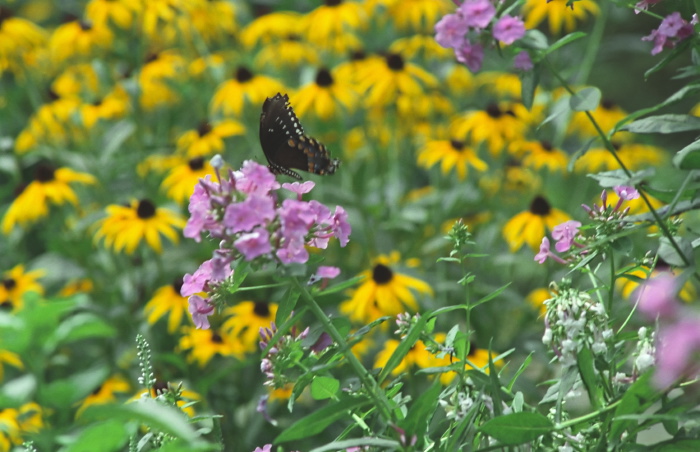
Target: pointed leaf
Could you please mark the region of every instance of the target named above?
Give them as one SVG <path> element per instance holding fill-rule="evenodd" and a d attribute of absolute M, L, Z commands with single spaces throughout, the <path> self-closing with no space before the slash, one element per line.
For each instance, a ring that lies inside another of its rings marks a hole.
<path fill-rule="evenodd" d="M 337 394 L 340 387 L 340 381 L 334 378 L 322 376 L 316 376 L 311 383 L 311 395 L 316 400 L 323 400 L 333 398 Z"/>
<path fill-rule="evenodd" d="M 637 120 L 620 128 L 620 130 L 624 130 L 636 133 L 660 133 L 665 134 L 689 131 L 700 130 L 700 117 L 690 115 L 674 114 L 664 114 L 645 118 Z"/>
<path fill-rule="evenodd" d="M 552 431 L 554 426 L 548 418 L 538 413 L 520 412 L 522 413 L 513 413 L 493 418 L 477 429 L 483 432 L 494 438 L 504 445 L 516 445 L 525 443 L 534 440 L 540 436 Z"/>
<path fill-rule="evenodd" d="M 700 140 L 697 140 L 680 150 L 673 158 L 673 164 L 678 168 L 687 170 L 696 169 L 700 169 Z"/>
<path fill-rule="evenodd" d="M 602 97 L 601 91 L 595 87 L 587 87 L 574 94 L 570 99 L 570 106 L 573 111 L 592 111 L 596 109 L 599 104 Z"/>

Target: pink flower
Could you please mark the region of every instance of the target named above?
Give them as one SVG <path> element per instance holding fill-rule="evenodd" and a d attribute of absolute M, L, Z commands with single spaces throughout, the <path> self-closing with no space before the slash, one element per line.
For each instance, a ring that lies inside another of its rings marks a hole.
<path fill-rule="evenodd" d="M 332 219 L 332 223 L 331 227 L 333 232 L 338 239 L 340 243 L 341 247 L 345 247 L 349 241 L 349 236 L 351 232 L 351 227 L 348 221 L 348 215 L 344 208 L 340 206 L 336 206 L 335 212 Z"/>
<path fill-rule="evenodd" d="M 618 196 L 622 200 L 627 201 L 639 198 L 639 193 L 634 187 L 630 186 L 615 186 L 613 189 Z"/>
<path fill-rule="evenodd" d="M 682 319 L 676 323 L 662 327 L 659 333 L 656 349 L 656 369 L 653 380 L 658 389 L 666 389 L 679 379 L 687 375 L 697 372 L 697 364 L 694 364 L 693 356 L 700 350 L 700 320 L 696 318 Z"/>
<path fill-rule="evenodd" d="M 574 240 L 578 233 L 578 228 L 582 225 L 579 221 L 570 220 L 554 227 L 552 231 L 552 237 L 558 242 L 554 245 L 556 250 L 561 253 L 568 251 L 574 243 Z"/>
<path fill-rule="evenodd" d="M 309 256 L 302 239 L 295 239 L 291 240 L 287 240 L 281 248 L 277 250 L 276 254 L 280 261 L 285 264 L 300 263 L 304 263 L 308 260 Z"/>
<path fill-rule="evenodd" d="M 514 58 L 514 68 L 520 70 L 524 71 L 528 71 L 532 70 L 534 66 L 530 57 L 529 53 L 526 51 L 522 51 Z"/>
<path fill-rule="evenodd" d="M 273 199 L 267 195 L 251 194 L 244 201 L 237 203 L 228 205 L 225 212 L 223 223 L 232 232 L 250 231 L 254 227 L 265 224 L 271 221 L 275 218 L 275 208 Z"/>
<path fill-rule="evenodd" d="M 257 257 L 271 252 L 271 246 L 269 240 L 269 234 L 266 229 L 259 227 L 252 232 L 243 234 L 234 242 L 234 246 L 244 255 L 246 261 L 251 261 Z"/>
<path fill-rule="evenodd" d="M 292 192 L 298 194 L 297 199 L 300 200 L 302 199 L 301 195 L 308 193 L 315 187 L 315 183 L 312 181 L 306 181 L 302 183 L 298 182 L 288 183 L 283 183 L 282 188 L 286 189 Z"/>
<path fill-rule="evenodd" d="M 188 300 L 188 310 L 190 313 L 197 329 L 209 329 L 210 325 L 208 320 L 208 316 L 214 313 L 214 306 L 210 305 L 208 300 L 196 295 L 191 295 Z"/>
<path fill-rule="evenodd" d="M 457 48 L 463 41 L 468 30 L 468 26 L 467 23 L 461 15 L 455 14 L 446 14 L 435 26 L 436 35 L 435 38 L 436 42 L 441 46 L 447 48 Z"/>
<path fill-rule="evenodd" d="M 669 319 L 674 318 L 676 315 L 678 304 L 676 297 L 678 289 L 678 284 L 676 278 L 671 273 L 665 272 L 645 282 L 634 292 L 638 298 L 638 308 L 641 313 L 651 320 L 655 320 L 659 317 Z"/>
<path fill-rule="evenodd" d="M 468 41 L 466 39 L 460 48 L 454 50 L 457 61 L 466 65 L 471 72 L 478 72 L 481 68 L 484 56 L 484 51 L 481 44 L 472 44 Z"/>
<path fill-rule="evenodd" d="M 237 189 L 245 193 L 251 193 L 266 194 L 273 190 L 280 188 L 280 184 L 277 181 L 275 175 L 270 172 L 268 168 L 253 161 L 249 160 L 244 162 L 242 167 L 235 180 Z"/>
<path fill-rule="evenodd" d="M 522 38 L 525 34 L 526 29 L 522 20 L 516 17 L 505 15 L 497 21 L 493 28 L 493 34 L 495 38 L 507 45 L 511 44 L 517 40 Z"/>
<path fill-rule="evenodd" d="M 459 12 L 465 20 L 466 25 L 478 29 L 483 29 L 487 27 L 496 14 L 496 9 L 489 0 L 466 0 L 459 8 Z"/>
<path fill-rule="evenodd" d="M 546 236 L 544 236 L 540 245 L 539 252 L 535 255 L 534 260 L 541 264 L 543 264 L 550 255 L 550 244 L 549 240 Z"/>
<path fill-rule="evenodd" d="M 661 52 L 665 48 L 673 48 L 679 42 L 691 36 L 694 32 L 693 25 L 689 23 L 681 17 L 679 12 L 674 12 L 664 18 L 661 23 L 658 29 L 653 30 L 649 35 L 642 38 L 643 41 L 654 41 L 654 46 L 650 54 L 655 55 Z"/>
<path fill-rule="evenodd" d="M 301 201 L 288 199 L 283 201 L 282 205 L 278 212 L 281 222 L 283 235 L 287 240 L 302 239 L 309 231 L 311 226 L 314 222 L 316 216 L 310 207 L 308 203 Z"/>
<path fill-rule="evenodd" d="M 207 284 L 212 278 L 212 260 L 207 260 L 201 264 L 199 268 L 191 275 L 186 273 L 183 278 L 183 284 L 180 292 L 181 296 L 185 297 L 207 290 Z"/>

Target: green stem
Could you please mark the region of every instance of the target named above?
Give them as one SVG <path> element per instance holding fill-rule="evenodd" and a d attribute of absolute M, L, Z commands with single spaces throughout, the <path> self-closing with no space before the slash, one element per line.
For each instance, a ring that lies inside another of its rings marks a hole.
<path fill-rule="evenodd" d="M 621 400 L 619 400 L 601 409 L 587 414 L 582 416 L 565 422 L 559 423 L 555 425 L 555 430 L 563 430 L 577 424 L 582 423 L 595 418 L 617 407 L 621 402 Z"/>
<path fill-rule="evenodd" d="M 598 51 L 601 45 L 609 10 L 609 2 L 602 2 L 603 4 L 601 14 L 594 21 L 594 26 L 589 38 L 582 62 L 578 67 L 579 69 L 575 78 L 576 84 L 585 84 L 587 81 L 594 66 Z"/>
<path fill-rule="evenodd" d="M 329 334 L 334 341 L 340 348 L 345 357 L 363 384 L 366 390 L 374 401 L 381 414 L 387 422 L 392 419 L 391 408 L 388 400 L 376 381 L 362 364 L 355 356 L 347 345 L 345 340 L 319 305 L 311 295 L 305 286 L 301 284 L 296 278 L 291 278 L 296 288 L 300 291 L 301 297 L 307 304 L 308 307 L 324 327 L 324 331 Z"/>

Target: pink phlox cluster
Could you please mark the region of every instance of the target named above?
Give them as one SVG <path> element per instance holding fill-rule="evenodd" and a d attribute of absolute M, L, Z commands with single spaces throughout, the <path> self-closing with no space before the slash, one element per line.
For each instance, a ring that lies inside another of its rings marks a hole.
<path fill-rule="evenodd" d="M 652 55 L 656 55 L 661 52 L 664 48 L 673 48 L 680 42 L 691 36 L 694 32 L 693 24 L 683 19 L 679 12 L 673 12 L 664 18 L 658 28 L 653 30 L 649 35 L 642 38 L 643 41 L 651 41 L 655 44 L 651 52 Z"/>

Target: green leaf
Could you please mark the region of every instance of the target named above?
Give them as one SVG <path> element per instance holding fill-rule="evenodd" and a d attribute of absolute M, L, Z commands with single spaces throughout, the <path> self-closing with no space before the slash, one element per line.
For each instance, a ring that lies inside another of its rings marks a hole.
<path fill-rule="evenodd" d="M 130 120 L 122 120 L 117 122 L 103 134 L 102 144 L 100 154 L 102 162 L 113 161 L 114 157 L 113 154 L 118 151 L 124 142 L 133 134 L 136 129 L 134 122 Z"/>
<path fill-rule="evenodd" d="M 653 450 L 655 452 L 697 452 L 700 448 L 700 439 L 672 439 L 654 445 Z"/>
<path fill-rule="evenodd" d="M 590 348 L 586 345 L 584 345 L 577 355 L 577 364 L 580 375 L 588 394 L 590 403 L 596 410 L 600 409 L 600 405 L 602 397 L 601 390 L 603 389 L 599 383 L 594 363 L 594 358 Z"/>
<path fill-rule="evenodd" d="M 473 308 L 485 303 L 495 298 L 502 293 L 505 289 L 509 287 L 511 283 L 510 282 L 502 286 L 485 296 L 478 300 L 478 301 L 474 303 L 469 307 Z"/>
<path fill-rule="evenodd" d="M 693 247 L 690 241 L 689 241 L 683 237 L 675 236 L 674 240 L 683 255 L 680 255 L 667 237 L 661 237 L 659 240 L 659 246 L 658 253 L 659 257 L 669 265 L 681 267 L 687 267 L 689 263 L 693 262 L 692 255 L 693 251 Z"/>
<path fill-rule="evenodd" d="M 110 419 L 106 421 L 91 425 L 81 432 L 75 442 L 66 449 L 67 452 L 81 452 L 98 449 L 105 452 L 123 450 L 129 439 L 130 433 L 122 421 L 115 419 Z"/>
<path fill-rule="evenodd" d="M 116 329 L 92 313 L 79 313 L 68 318 L 61 323 L 55 331 L 54 338 L 55 344 L 60 345 L 84 339 L 103 337 L 113 337 L 116 333 Z"/>
<path fill-rule="evenodd" d="M 592 111 L 596 109 L 600 102 L 602 95 L 601 91 L 595 87 L 588 87 L 576 92 L 569 100 L 570 108 L 574 111 Z"/>
<path fill-rule="evenodd" d="M 332 402 L 296 422 L 283 431 L 274 441 L 274 445 L 283 442 L 296 440 L 319 434 L 332 424 L 344 418 L 349 417 L 351 411 L 370 404 L 368 399 L 344 395 L 336 402 Z"/>
<path fill-rule="evenodd" d="M 666 66 L 674 59 L 680 55 L 686 53 L 687 48 L 692 40 L 684 40 L 679 43 L 668 53 L 664 56 L 662 60 L 654 66 L 645 72 L 644 77 L 645 80 L 649 78 L 649 76 L 662 69 Z"/>
<path fill-rule="evenodd" d="M 543 53 L 543 55 L 547 55 L 572 42 L 588 35 L 583 32 L 577 31 L 564 36 L 558 40 L 546 49 Z"/>
<path fill-rule="evenodd" d="M 297 290 L 290 286 L 283 296 L 279 304 L 278 309 L 275 320 L 276 324 L 279 325 L 283 323 L 288 319 L 295 307 L 300 296 L 300 294 Z"/>
<path fill-rule="evenodd" d="M 331 442 L 320 447 L 312 449 L 310 452 L 321 452 L 345 450 L 349 448 L 369 446 L 380 448 L 377 450 L 400 450 L 402 446 L 398 441 L 379 438 L 364 437 L 366 438 L 357 438 Z"/>
<path fill-rule="evenodd" d="M 697 140 L 677 152 L 672 161 L 677 168 L 687 170 L 696 169 L 700 169 L 700 140 Z"/>
<path fill-rule="evenodd" d="M 366 277 L 360 275 L 350 279 L 337 284 L 331 286 L 322 291 L 320 291 L 315 295 L 319 296 L 323 296 L 339 292 L 347 289 L 356 285 Z"/>
<path fill-rule="evenodd" d="M 621 185 L 634 186 L 644 181 L 654 175 L 655 171 L 652 167 L 633 173 L 630 178 L 622 169 L 603 172 L 595 174 L 587 174 L 587 176 L 597 180 L 599 185 L 604 188 L 610 188 Z"/>
<path fill-rule="evenodd" d="M 439 395 L 442 388 L 439 378 L 436 378 L 428 390 L 424 391 L 410 406 L 405 418 L 399 422 L 399 426 L 405 430 L 408 436 L 416 435 L 418 438 L 422 438 L 426 433 L 429 423 L 433 416 L 439 400 Z"/>
<path fill-rule="evenodd" d="M 609 441 L 617 443 L 621 439 L 621 435 L 627 430 L 631 428 L 635 428 L 639 422 L 635 420 L 618 420 L 621 416 L 637 414 L 643 413 L 648 408 L 660 397 L 660 393 L 650 385 L 651 372 L 647 372 L 637 379 L 625 392 L 616 408 L 608 434 Z"/>
<path fill-rule="evenodd" d="M 592 138 L 583 143 L 583 145 L 572 154 L 567 165 L 567 172 L 573 172 L 576 161 L 580 158 L 590 149 L 591 145 L 595 142 L 597 138 Z"/>
<path fill-rule="evenodd" d="M 406 336 L 400 343 L 379 374 L 377 381 L 381 384 L 390 374 L 392 370 L 397 367 L 416 342 L 420 336 L 426 323 L 427 315 L 419 318 L 411 328 Z"/>
<path fill-rule="evenodd" d="M 657 105 L 636 111 L 619 121 L 612 130 L 609 135 L 611 136 L 623 127 L 623 125 L 638 118 L 642 117 L 681 100 L 690 95 L 696 95 L 695 92 L 700 90 L 700 84 L 696 84 L 694 85 L 689 85 L 682 88 Z"/>
<path fill-rule="evenodd" d="M 690 115 L 676 114 L 664 114 L 640 119 L 621 127 L 620 130 L 624 130 L 635 133 L 659 133 L 664 134 L 700 130 L 700 117 Z"/>
<path fill-rule="evenodd" d="M 544 416 L 538 413 L 520 412 L 522 413 L 513 413 L 493 418 L 477 429 L 494 438 L 504 445 L 516 445 L 525 443 L 533 440 L 553 430 L 554 426 L 550 420 Z"/>
<path fill-rule="evenodd" d="M 531 29 L 527 30 L 525 36 L 519 40 L 519 44 L 525 48 L 534 49 L 543 51 L 548 49 L 548 41 L 546 35 L 535 29 Z"/>
<path fill-rule="evenodd" d="M 316 376 L 311 383 L 311 395 L 316 400 L 323 400 L 333 398 L 337 394 L 340 387 L 340 382 L 336 378 L 321 376 Z"/>
<path fill-rule="evenodd" d="M 540 79 L 540 69 L 539 65 L 535 65 L 533 69 L 525 72 L 520 75 L 521 83 L 521 99 L 524 106 L 529 110 L 530 110 L 534 102 L 535 93 Z"/>

